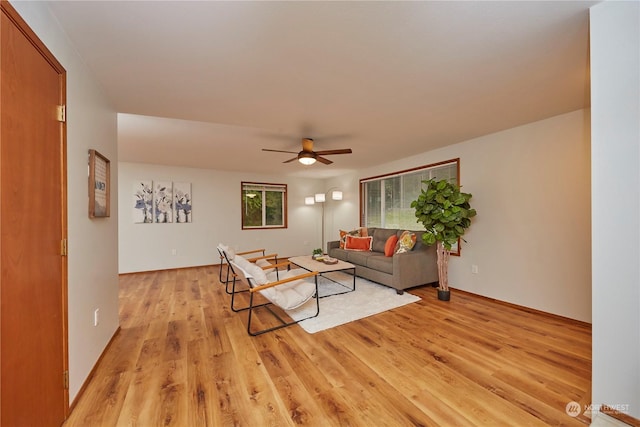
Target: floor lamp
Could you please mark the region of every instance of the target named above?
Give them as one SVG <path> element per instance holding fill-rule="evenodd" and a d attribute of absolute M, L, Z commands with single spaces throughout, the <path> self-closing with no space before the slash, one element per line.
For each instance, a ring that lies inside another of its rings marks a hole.
<path fill-rule="evenodd" d="M 343 196 L 342 192 L 338 190 L 332 188 L 324 193 L 317 193 L 313 196 L 305 197 L 305 204 L 310 205 L 318 203 L 322 204 L 322 234 L 321 247 L 324 254 L 325 251 L 325 247 L 324 249 L 325 241 L 325 205 L 326 197 L 331 191 L 331 200 L 342 200 Z"/>

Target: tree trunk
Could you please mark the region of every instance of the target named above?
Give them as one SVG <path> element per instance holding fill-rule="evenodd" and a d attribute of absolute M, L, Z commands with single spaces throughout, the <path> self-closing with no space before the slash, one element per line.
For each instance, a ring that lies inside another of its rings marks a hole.
<path fill-rule="evenodd" d="M 437 262 L 439 281 L 439 289 L 444 290 L 449 290 L 448 277 L 448 266 L 450 254 L 450 251 L 445 248 L 442 242 L 438 241 L 436 249 L 437 253 Z"/>

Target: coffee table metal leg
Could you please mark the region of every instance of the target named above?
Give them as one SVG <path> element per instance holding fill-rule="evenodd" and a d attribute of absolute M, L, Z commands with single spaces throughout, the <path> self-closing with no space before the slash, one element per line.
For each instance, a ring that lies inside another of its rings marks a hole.
<path fill-rule="evenodd" d="M 351 289 L 350 289 L 342 283 L 329 277 L 322 273 L 319 276 L 323 278 L 331 281 L 343 287 L 347 288 L 347 290 L 343 292 L 339 292 L 333 293 L 326 295 L 321 296 L 318 298 L 322 298 L 335 295 L 339 295 L 352 292 L 356 290 L 356 280 L 355 267 L 350 269 L 353 271 L 353 285 Z M 348 270 L 349 269 L 345 269 L 344 271 Z"/>

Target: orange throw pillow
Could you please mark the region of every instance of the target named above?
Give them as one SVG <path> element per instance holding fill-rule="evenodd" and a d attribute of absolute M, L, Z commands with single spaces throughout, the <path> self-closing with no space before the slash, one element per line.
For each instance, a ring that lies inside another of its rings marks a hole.
<path fill-rule="evenodd" d="M 389 257 L 393 256 L 398 239 L 397 235 L 391 235 L 387 240 L 385 244 L 384 251 L 385 257 Z"/>
<path fill-rule="evenodd" d="M 350 231 L 340 230 L 339 229 L 340 241 L 340 248 L 345 250 L 345 246 L 346 238 L 348 235 L 361 237 L 360 230 L 358 229 Z"/>
<path fill-rule="evenodd" d="M 349 250 L 366 251 L 370 251 L 372 243 L 373 236 L 365 237 L 358 237 L 347 235 L 345 243 L 345 249 Z"/>
<path fill-rule="evenodd" d="M 339 230 L 339 234 L 340 238 L 339 242 L 339 246 L 341 249 L 345 249 L 346 236 L 349 235 L 359 237 L 368 237 L 368 229 L 365 227 L 360 227 L 360 228 L 349 231 L 341 230 Z"/>

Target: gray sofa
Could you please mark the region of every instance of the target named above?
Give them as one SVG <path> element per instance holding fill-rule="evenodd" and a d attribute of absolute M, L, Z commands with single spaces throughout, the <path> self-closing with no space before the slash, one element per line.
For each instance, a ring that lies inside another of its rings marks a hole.
<path fill-rule="evenodd" d="M 400 229 L 391 229 L 368 227 L 368 234 L 373 237 L 371 251 L 357 251 L 341 249 L 338 241 L 327 242 L 327 252 L 329 256 L 354 264 L 356 268 L 356 275 L 396 289 L 398 294 L 402 294 L 404 290 L 413 287 L 433 283 L 438 281 L 435 245 L 430 246 L 424 245 L 421 238 L 422 232 L 416 231 L 416 243 L 413 249 L 409 252 L 386 257 L 384 253 L 385 242 L 393 234 L 400 236 L 404 230 Z"/>

